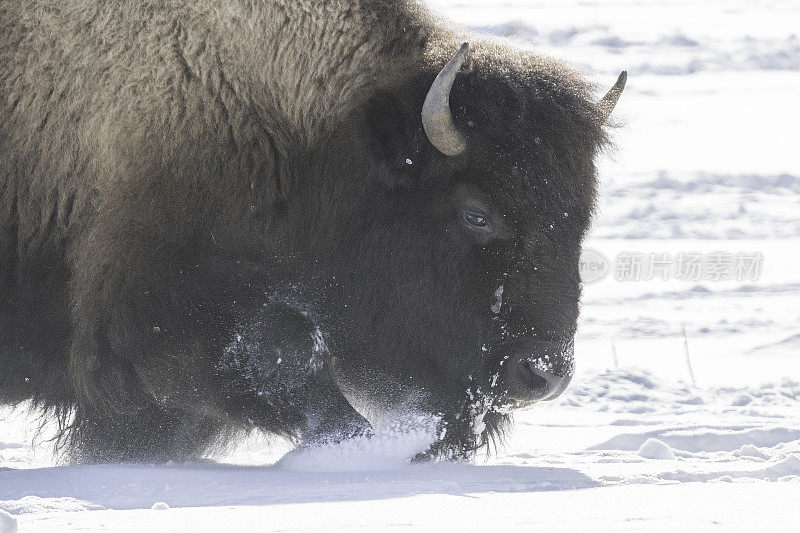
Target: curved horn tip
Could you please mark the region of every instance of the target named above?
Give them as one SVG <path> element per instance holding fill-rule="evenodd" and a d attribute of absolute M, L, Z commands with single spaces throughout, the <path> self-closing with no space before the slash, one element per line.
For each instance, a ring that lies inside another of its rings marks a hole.
<path fill-rule="evenodd" d="M 626 85 L 628 75 L 626 70 L 623 70 L 618 77 L 617 81 L 604 97 L 597 103 L 602 115 L 603 121 L 605 123 L 613 111 Z"/>
<path fill-rule="evenodd" d="M 469 42 L 464 42 L 456 54 L 440 71 L 427 94 L 423 107 L 422 114 L 423 127 L 430 142 L 443 154 L 449 156 L 457 156 L 464 152 L 467 146 L 466 140 L 455 124 L 449 104 L 450 94 L 454 82 L 466 58 L 469 48 Z"/>

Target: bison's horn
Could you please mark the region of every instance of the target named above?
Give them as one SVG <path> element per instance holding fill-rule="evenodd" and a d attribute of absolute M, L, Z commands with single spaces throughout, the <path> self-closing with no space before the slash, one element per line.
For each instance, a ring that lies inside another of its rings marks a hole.
<path fill-rule="evenodd" d="M 464 43 L 454 57 L 440 72 L 433 83 L 425 99 L 422 112 L 422 121 L 424 129 L 429 140 L 439 151 L 448 156 L 456 156 L 464 152 L 466 148 L 466 140 L 454 122 L 449 103 L 452 86 L 469 50 L 469 43 Z"/>
<path fill-rule="evenodd" d="M 598 103 L 598 108 L 603 122 L 606 122 L 614 109 L 625 87 L 627 79 L 627 71 L 622 71 L 613 87 L 608 92 Z"/>

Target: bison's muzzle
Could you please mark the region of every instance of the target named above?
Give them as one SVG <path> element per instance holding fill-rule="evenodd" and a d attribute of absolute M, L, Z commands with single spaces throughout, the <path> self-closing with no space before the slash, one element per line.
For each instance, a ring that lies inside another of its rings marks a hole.
<path fill-rule="evenodd" d="M 505 351 L 509 375 L 507 397 L 515 403 L 521 406 L 529 405 L 539 401 L 553 400 L 562 394 L 569 384 L 573 374 L 573 342 L 553 342 L 538 340 L 527 340 L 510 343 Z"/>

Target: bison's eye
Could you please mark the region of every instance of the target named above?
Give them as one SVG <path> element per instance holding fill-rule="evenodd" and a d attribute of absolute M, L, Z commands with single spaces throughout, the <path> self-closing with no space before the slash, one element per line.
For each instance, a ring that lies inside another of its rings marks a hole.
<path fill-rule="evenodd" d="M 463 219 L 467 225 L 475 229 L 486 231 L 491 231 L 491 229 L 487 216 L 483 213 L 475 211 L 463 211 Z"/>
<path fill-rule="evenodd" d="M 468 223 L 473 226 L 480 227 L 486 227 L 488 224 L 485 217 L 481 215 L 474 213 L 465 213 L 465 218 Z"/>

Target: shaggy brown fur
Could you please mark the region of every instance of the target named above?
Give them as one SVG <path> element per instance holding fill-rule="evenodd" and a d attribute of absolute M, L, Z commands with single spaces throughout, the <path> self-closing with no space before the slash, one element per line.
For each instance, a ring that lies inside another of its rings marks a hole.
<path fill-rule="evenodd" d="M 594 199 L 594 156 L 605 140 L 590 86 L 562 64 L 488 40 L 477 40 L 452 95 L 455 118 L 471 142 L 468 156 L 447 159 L 429 146 L 418 122 L 422 101 L 434 77 L 464 38 L 411 2 L 388 0 L 0 0 L 0 402 L 28 400 L 75 415 L 69 435 L 79 460 L 159 460 L 197 456 L 224 426 L 255 427 L 291 436 L 358 432 L 366 425 L 341 394 L 346 387 L 363 392 L 376 382 L 392 384 L 379 401 L 405 402 L 411 389 L 426 399 L 414 407 L 440 415 L 451 426 L 445 447 L 461 454 L 480 443 L 464 423 L 476 406 L 465 398 L 486 393 L 488 406 L 502 403 L 503 391 L 489 384 L 500 364 L 490 348 L 537 330 L 549 342 L 569 342 L 574 332 L 578 300 L 577 255 Z M 478 240 L 453 217 L 453 204 L 466 198 L 493 205 L 509 230 L 504 239 Z M 488 311 L 497 284 L 506 281 L 503 334 Z M 504 415 L 491 424 L 484 437 L 499 430 Z"/>

